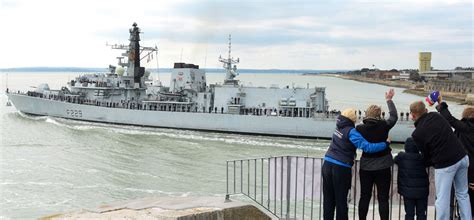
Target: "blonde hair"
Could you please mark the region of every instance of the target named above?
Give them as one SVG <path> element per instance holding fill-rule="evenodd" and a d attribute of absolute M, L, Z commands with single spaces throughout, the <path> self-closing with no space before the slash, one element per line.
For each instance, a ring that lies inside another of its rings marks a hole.
<path fill-rule="evenodd" d="M 474 118 L 474 106 L 468 106 L 463 110 L 462 117 L 463 118 L 467 119 L 471 118 Z"/>
<path fill-rule="evenodd" d="M 348 108 L 348 109 L 343 110 L 341 114 L 343 116 L 349 119 L 355 123 L 357 119 L 356 114 L 356 110 L 352 108 Z"/>
<path fill-rule="evenodd" d="M 371 105 L 367 108 L 366 113 L 366 117 L 369 118 L 373 118 L 380 119 L 381 117 L 381 107 L 376 105 Z"/>
<path fill-rule="evenodd" d="M 426 112 L 426 108 L 425 104 L 421 101 L 415 101 L 417 102 L 413 102 L 410 106 L 410 111 L 411 113 L 416 115 L 417 117 L 422 115 L 422 114 Z"/>

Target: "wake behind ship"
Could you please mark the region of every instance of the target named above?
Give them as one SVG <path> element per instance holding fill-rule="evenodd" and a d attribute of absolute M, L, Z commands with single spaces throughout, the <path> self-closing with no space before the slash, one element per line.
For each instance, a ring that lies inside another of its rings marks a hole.
<path fill-rule="evenodd" d="M 111 45 L 112 49 L 126 50 L 122 57 L 118 57 L 119 69 L 110 65 L 109 72 L 100 74 L 85 74 L 72 80 L 59 90 L 51 90 L 47 84 L 42 84 L 33 91 L 23 92 L 14 92 L 7 90 L 7 95 L 12 104 L 22 113 L 96 122 L 143 126 L 239 133 L 258 135 L 268 135 L 313 138 L 331 138 L 335 125 L 336 112 L 329 110 L 324 87 L 305 88 L 289 87 L 250 87 L 241 85 L 236 78 L 239 59 L 231 58 L 231 44 L 229 36 L 229 50 L 227 58 L 218 57 L 226 72 L 225 78 L 222 84 L 207 84 L 205 71 L 195 64 L 175 63 L 171 75 L 170 87 L 166 87 L 159 83 L 150 83 L 149 74 L 141 64 L 142 60 L 157 57 L 157 47 L 144 47 L 140 45 L 140 29 L 135 22 L 130 30 L 129 45 Z M 398 123 L 390 132 L 393 141 L 402 142 L 411 135 L 413 128 L 412 123 Z"/>

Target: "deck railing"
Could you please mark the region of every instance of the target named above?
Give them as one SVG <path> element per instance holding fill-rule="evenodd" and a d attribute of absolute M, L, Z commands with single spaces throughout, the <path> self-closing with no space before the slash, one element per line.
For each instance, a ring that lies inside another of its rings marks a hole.
<path fill-rule="evenodd" d="M 279 219 L 323 219 L 323 207 L 322 179 L 321 170 L 323 163 L 323 158 L 292 156 L 276 157 L 258 158 L 239 160 L 231 160 L 226 162 L 226 199 L 230 199 L 230 195 L 244 195 L 249 198 Z M 389 198 L 390 208 L 390 219 L 404 219 L 403 197 L 397 191 L 397 167 L 395 164 L 391 169 L 391 186 Z M 359 161 L 356 161 L 352 169 L 352 174 L 351 189 L 348 194 L 349 210 L 349 219 L 358 219 L 358 203 L 360 195 Z M 434 207 L 434 173 L 432 169 L 428 171 L 430 178 L 430 195 L 428 201 L 427 219 L 435 219 L 436 214 Z M 371 205 L 367 219 L 379 219 L 377 207 L 376 191 L 375 186 L 372 194 Z"/>

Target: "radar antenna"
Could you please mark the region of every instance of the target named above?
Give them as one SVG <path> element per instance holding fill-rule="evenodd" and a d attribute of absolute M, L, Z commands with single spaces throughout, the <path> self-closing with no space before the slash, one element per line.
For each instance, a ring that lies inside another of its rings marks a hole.
<path fill-rule="evenodd" d="M 237 70 L 237 66 L 234 64 L 238 64 L 240 62 L 239 58 L 235 59 L 232 57 L 231 56 L 231 35 L 229 34 L 228 58 L 226 59 L 221 56 L 219 56 L 219 62 L 222 62 L 223 64 L 224 69 L 226 69 L 226 76 L 224 82 L 224 84 L 231 84 L 236 85 L 238 82 L 238 80 L 233 79 L 238 75 Z"/>
<path fill-rule="evenodd" d="M 132 85 L 136 88 L 141 88 L 144 86 L 144 82 L 145 68 L 141 66 L 141 61 L 146 58 L 148 63 L 153 59 L 153 55 L 157 54 L 158 48 L 156 47 L 146 47 L 139 45 L 141 29 L 134 22 L 131 28 L 129 30 L 130 36 L 128 45 L 122 44 L 114 44 L 110 45 L 107 43 L 105 44 L 113 49 L 124 50 L 127 52 L 122 53 L 120 57 L 117 57 L 118 61 L 118 65 L 123 67 L 127 67 L 125 77 L 133 77 Z M 124 58 L 127 62 L 123 62 Z"/>

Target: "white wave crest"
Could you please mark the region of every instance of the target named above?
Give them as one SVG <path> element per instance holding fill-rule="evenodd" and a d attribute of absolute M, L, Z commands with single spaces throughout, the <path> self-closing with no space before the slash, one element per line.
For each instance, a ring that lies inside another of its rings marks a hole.
<path fill-rule="evenodd" d="M 30 120 L 41 121 L 46 119 L 48 117 L 46 116 L 38 116 L 30 115 L 20 112 L 16 112 L 16 114 L 23 118 L 29 119 Z"/>
<path fill-rule="evenodd" d="M 66 119 L 40 116 L 40 118 L 24 115 L 28 118 L 31 118 L 35 120 L 44 120 L 48 123 L 74 130 L 88 131 L 89 130 L 102 130 L 119 134 L 134 135 L 143 135 L 165 137 L 180 140 L 202 141 L 221 142 L 229 144 L 247 145 L 267 147 L 302 149 L 322 150 L 326 150 L 328 143 L 317 141 L 313 141 L 306 139 L 302 140 L 287 138 L 272 138 L 260 136 L 255 136 L 235 134 L 230 135 L 228 134 L 209 132 L 160 128 L 142 127 L 123 125 L 106 124 L 93 122 L 77 121 Z M 195 145 L 195 142 L 189 142 Z"/>

